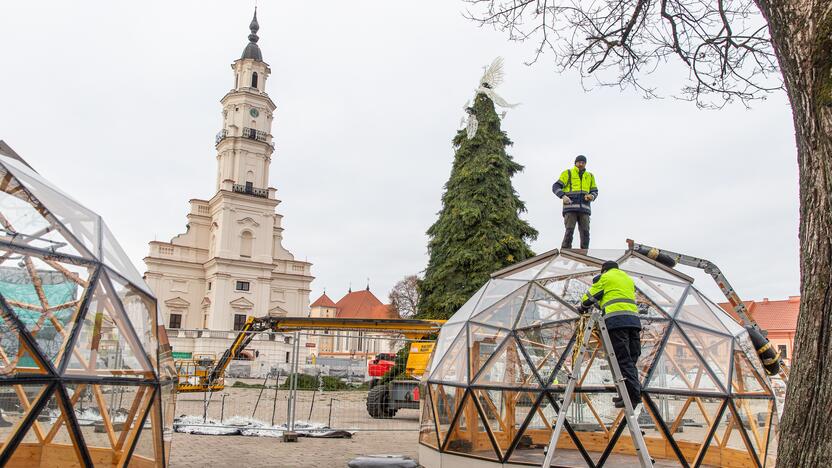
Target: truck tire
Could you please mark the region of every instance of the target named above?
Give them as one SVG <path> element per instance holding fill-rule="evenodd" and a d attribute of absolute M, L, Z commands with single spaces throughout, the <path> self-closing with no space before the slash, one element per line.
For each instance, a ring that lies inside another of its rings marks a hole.
<path fill-rule="evenodd" d="M 372 418 L 379 419 L 387 419 L 391 418 L 396 414 L 396 410 L 389 408 L 388 399 L 388 389 L 386 385 L 380 385 L 369 390 L 367 397 L 366 407 L 369 414 Z"/>

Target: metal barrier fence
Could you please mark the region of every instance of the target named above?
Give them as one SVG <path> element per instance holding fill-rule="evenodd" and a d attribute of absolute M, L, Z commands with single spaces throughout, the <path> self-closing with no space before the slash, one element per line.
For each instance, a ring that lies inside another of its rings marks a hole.
<path fill-rule="evenodd" d="M 238 365 L 249 365 L 251 369 L 267 369 L 256 376 L 239 377 L 246 372 L 227 373 L 224 390 L 211 393 L 182 393 L 177 398 L 177 415 L 202 418 L 206 422 L 212 420 L 211 427 L 234 427 L 255 419 L 269 426 L 279 426 L 273 429 L 313 430 L 325 428 L 350 431 L 418 431 L 419 423 L 418 397 L 419 391 L 418 383 L 391 384 L 404 398 L 417 400 L 408 403 L 410 407 L 391 412 L 377 406 L 386 404 L 377 397 L 368 402 L 368 397 L 378 382 L 378 377 L 371 375 L 370 362 L 380 354 L 386 355 L 383 363 L 372 366 L 372 373 L 378 374 L 403 359 L 396 354 L 404 348 L 410 349 L 411 341 L 397 336 L 352 332 L 295 332 L 287 344 L 288 359 L 281 353 L 259 353 L 253 361 L 234 363 Z"/>

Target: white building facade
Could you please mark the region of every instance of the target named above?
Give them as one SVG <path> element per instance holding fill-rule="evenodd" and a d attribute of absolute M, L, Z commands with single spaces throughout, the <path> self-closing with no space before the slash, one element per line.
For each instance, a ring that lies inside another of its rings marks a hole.
<path fill-rule="evenodd" d="M 265 91 L 271 69 L 263 60 L 258 44 L 256 12 L 250 26 L 249 42 L 240 58 L 232 64 L 235 86 L 221 99 L 223 126 L 216 139 L 217 167 L 215 194 L 209 200 L 191 199 L 186 231 L 168 242 L 151 241 L 149 255 L 144 259 L 147 266 L 146 281 L 155 293 L 175 351 L 220 353 L 227 347 L 226 340 L 217 338 L 234 335 L 225 331 L 238 330 L 248 316 L 308 316 L 310 284 L 313 279 L 310 263 L 296 260 L 283 246 L 282 216 L 277 213 L 276 189 L 269 186 L 269 170 L 275 147 L 271 131 L 276 105 Z M 283 337 L 266 341 L 274 358 L 286 360 Z M 212 330 L 212 333 L 176 333 L 176 329 L 187 330 Z M 251 345 L 257 347 L 258 339 Z"/>

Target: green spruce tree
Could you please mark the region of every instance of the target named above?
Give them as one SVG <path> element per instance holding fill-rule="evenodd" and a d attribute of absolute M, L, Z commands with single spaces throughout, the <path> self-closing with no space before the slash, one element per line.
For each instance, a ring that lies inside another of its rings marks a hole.
<path fill-rule="evenodd" d="M 453 141 L 456 151 L 450 178 L 446 184 L 438 219 L 428 230 L 429 240 L 429 260 L 424 279 L 419 284 L 421 296 L 419 314 L 421 318 L 448 319 L 480 287 L 486 282 L 492 272 L 535 255 L 527 243 L 537 238 L 537 231 L 518 215 L 526 210 L 511 183 L 511 177 L 523 169 L 505 150 L 512 143 L 500 126 L 500 120 L 491 99 L 482 92 L 476 96 L 472 111 L 478 122 L 478 127 L 474 138 L 468 139 L 465 129 L 459 131 Z"/>

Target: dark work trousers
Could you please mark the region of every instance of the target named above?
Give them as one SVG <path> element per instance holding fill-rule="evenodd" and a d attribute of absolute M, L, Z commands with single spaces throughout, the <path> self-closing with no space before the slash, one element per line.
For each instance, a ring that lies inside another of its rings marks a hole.
<path fill-rule="evenodd" d="M 641 353 L 640 330 L 636 328 L 628 328 L 609 329 L 610 339 L 627 389 L 632 403 L 634 407 L 641 402 L 641 388 L 638 371 L 636 366 Z"/>
<path fill-rule="evenodd" d="M 580 249 L 589 249 L 590 231 L 590 215 L 585 213 L 573 212 L 564 212 L 565 233 L 562 244 L 562 248 L 572 248 L 573 237 L 576 224 L 578 225 L 580 236 Z"/>

